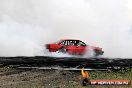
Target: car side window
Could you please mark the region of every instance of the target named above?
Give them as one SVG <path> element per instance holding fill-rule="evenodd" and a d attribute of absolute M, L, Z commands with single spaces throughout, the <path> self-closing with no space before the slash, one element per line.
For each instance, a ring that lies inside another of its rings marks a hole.
<path fill-rule="evenodd" d="M 70 41 L 66 41 L 65 45 L 67 46 L 71 45 L 71 42 Z"/>
<path fill-rule="evenodd" d="M 65 44 L 63 45 L 67 46 L 68 45 L 68 41 L 65 41 Z"/>
<path fill-rule="evenodd" d="M 63 41 L 59 44 L 65 45 L 65 46 L 69 45 L 69 42 L 67 41 Z"/>
<path fill-rule="evenodd" d="M 69 46 L 70 45 L 70 41 L 67 41 L 67 46 Z"/>
<path fill-rule="evenodd" d="M 74 46 L 76 46 L 75 41 L 69 41 L 69 45 Z"/>
<path fill-rule="evenodd" d="M 74 45 L 77 46 L 78 45 L 78 41 L 74 41 Z"/>
<path fill-rule="evenodd" d="M 72 46 L 73 45 L 73 41 L 69 41 L 69 45 Z"/>

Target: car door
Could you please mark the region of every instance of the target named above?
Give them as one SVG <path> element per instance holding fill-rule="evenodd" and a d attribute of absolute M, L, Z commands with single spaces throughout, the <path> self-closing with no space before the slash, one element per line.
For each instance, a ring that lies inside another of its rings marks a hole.
<path fill-rule="evenodd" d="M 65 42 L 66 41 L 60 41 L 60 42 L 52 44 L 50 44 L 50 51 L 56 52 L 57 51 L 62 47 Z"/>
<path fill-rule="evenodd" d="M 68 40 L 66 46 L 66 50 L 67 48 L 68 53 L 73 54 L 75 54 L 76 50 L 76 46 L 74 45 L 74 41 L 72 40 Z"/>
<path fill-rule="evenodd" d="M 68 52 L 72 54 L 83 54 L 85 50 L 85 48 L 86 47 L 82 46 L 81 42 L 80 44 L 78 40 L 72 40 L 74 41 L 69 41 L 69 46 L 67 46 Z"/>
<path fill-rule="evenodd" d="M 76 46 L 76 52 L 79 54 L 84 54 L 86 50 L 86 44 L 84 42 L 80 41 L 79 40 Z"/>

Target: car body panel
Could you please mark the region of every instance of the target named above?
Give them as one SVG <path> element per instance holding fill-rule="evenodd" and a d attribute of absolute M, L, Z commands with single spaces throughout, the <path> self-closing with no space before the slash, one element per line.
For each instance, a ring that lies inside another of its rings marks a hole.
<path fill-rule="evenodd" d="M 85 51 L 86 47 L 80 46 L 68 46 L 67 49 L 70 54 L 83 54 Z"/>

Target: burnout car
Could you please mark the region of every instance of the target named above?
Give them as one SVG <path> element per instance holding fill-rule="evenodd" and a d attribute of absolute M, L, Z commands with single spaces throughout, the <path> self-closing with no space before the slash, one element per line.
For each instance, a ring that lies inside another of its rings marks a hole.
<path fill-rule="evenodd" d="M 104 51 L 102 51 L 102 48 L 93 46 L 90 46 L 86 44 L 80 40 L 68 39 L 64 39 L 66 40 L 61 40 L 55 43 L 51 44 L 46 44 L 46 48 L 50 51 L 48 52 L 57 52 L 58 51 L 59 52 L 66 53 L 74 55 L 84 55 L 87 51 L 92 49 L 93 52 L 94 50 L 94 55 L 96 56 L 103 55 Z"/>

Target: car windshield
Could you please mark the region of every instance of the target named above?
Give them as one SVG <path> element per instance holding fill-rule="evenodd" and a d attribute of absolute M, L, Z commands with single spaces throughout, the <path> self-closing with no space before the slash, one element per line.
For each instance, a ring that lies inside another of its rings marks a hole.
<path fill-rule="evenodd" d="M 76 44 L 79 46 L 86 46 L 86 44 L 84 42 L 80 41 Z"/>

